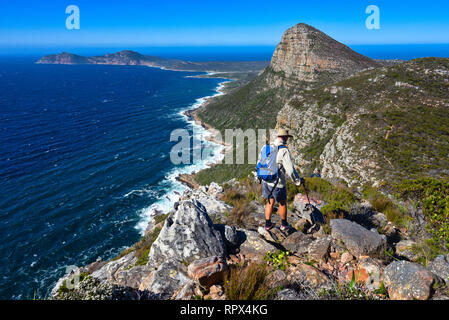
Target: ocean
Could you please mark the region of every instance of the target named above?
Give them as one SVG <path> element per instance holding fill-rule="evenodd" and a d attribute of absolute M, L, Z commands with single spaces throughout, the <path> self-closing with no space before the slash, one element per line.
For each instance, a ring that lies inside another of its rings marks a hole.
<path fill-rule="evenodd" d="M 185 187 L 175 180 L 176 174 L 197 171 L 221 157 L 221 147 L 203 140 L 203 149 L 212 150 L 210 158 L 188 165 L 174 165 L 170 160 L 170 150 L 178 141 L 170 141 L 170 133 L 175 129 L 183 128 L 193 132 L 193 125 L 181 112 L 201 105 L 205 97 L 215 95 L 223 79 L 203 79 L 190 77 L 199 73 L 167 71 L 143 66 L 55 65 L 34 65 L 35 58 L 3 58 L 0 63 L 0 299 L 19 299 L 46 298 L 59 277 L 64 276 L 67 266 L 88 264 L 100 256 L 105 260 L 110 259 L 142 236 L 150 216 L 157 211 L 167 213 Z M 195 132 L 201 133 L 202 127 L 196 126 Z"/>
<path fill-rule="evenodd" d="M 2 55 L 0 61 L 0 299 L 27 299 L 47 297 L 58 278 L 64 275 L 67 266 L 88 264 L 100 256 L 105 261 L 140 239 L 151 216 L 158 212 L 167 212 L 185 187 L 174 179 L 178 174 L 196 171 L 221 157 L 221 147 L 206 141 L 202 147 L 213 152 L 209 158 L 190 165 L 174 165 L 170 160 L 170 150 L 177 142 L 170 141 L 170 134 L 175 129 L 187 129 L 191 132 L 205 133 L 203 129 L 186 120 L 183 111 L 199 106 L 207 97 L 217 94 L 223 79 L 194 78 L 198 73 L 169 71 L 140 66 L 64 65 L 39 65 L 34 63 L 40 57 L 27 55 L 15 56 Z M 155 50 L 157 55 L 193 61 L 270 60 L 275 47 L 267 46 L 258 48 L 185 48 L 182 53 L 173 48 Z M 351 46 L 355 50 L 372 58 L 391 59 L 409 59 L 427 56 L 449 57 L 449 45 Z M 102 54 L 119 50 L 106 48 L 74 51 L 79 54 Z M 154 50 L 147 48 L 131 48 L 150 55 Z"/>

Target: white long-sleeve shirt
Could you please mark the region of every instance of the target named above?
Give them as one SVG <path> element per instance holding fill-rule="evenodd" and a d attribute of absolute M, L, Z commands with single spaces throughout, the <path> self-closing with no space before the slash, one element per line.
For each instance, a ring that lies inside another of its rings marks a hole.
<path fill-rule="evenodd" d="M 294 182 L 299 181 L 299 177 L 294 167 L 291 157 L 290 151 L 286 148 L 280 148 L 277 154 L 276 161 L 278 165 L 278 168 L 280 168 L 279 173 L 280 178 L 277 184 L 276 183 L 276 188 L 283 188 L 286 184 L 286 175 Z M 277 146 L 285 145 L 284 141 L 278 137 L 273 144 Z M 270 187 L 274 187 L 275 182 L 266 184 Z"/>

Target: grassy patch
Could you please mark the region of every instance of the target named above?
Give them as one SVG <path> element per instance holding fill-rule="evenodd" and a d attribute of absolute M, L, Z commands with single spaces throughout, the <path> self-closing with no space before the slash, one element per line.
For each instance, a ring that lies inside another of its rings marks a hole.
<path fill-rule="evenodd" d="M 396 204 L 385 195 L 376 189 L 367 185 L 362 191 L 363 196 L 369 201 L 374 211 L 384 213 L 388 220 L 398 226 L 402 227 L 407 226 L 410 217 L 405 214 L 405 210 L 403 208 Z"/>
<path fill-rule="evenodd" d="M 227 300 L 267 300 L 273 297 L 277 290 L 270 288 L 269 282 L 267 278 L 269 272 L 267 266 L 264 264 L 249 264 L 249 265 L 233 267 L 228 275 L 225 276 L 224 287 Z"/>

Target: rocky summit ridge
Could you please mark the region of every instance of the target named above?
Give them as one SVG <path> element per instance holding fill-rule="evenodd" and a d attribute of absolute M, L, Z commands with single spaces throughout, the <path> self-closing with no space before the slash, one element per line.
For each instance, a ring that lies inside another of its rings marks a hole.
<path fill-rule="evenodd" d="M 277 46 L 271 60 L 270 66 L 274 72 L 282 72 L 291 81 L 297 82 L 304 81 L 308 82 L 315 81 L 328 77 L 335 81 L 369 68 L 380 67 L 379 63 L 354 51 L 345 45 L 339 42 L 313 27 L 303 23 L 300 23 L 288 29 L 284 34 L 280 42 Z"/>

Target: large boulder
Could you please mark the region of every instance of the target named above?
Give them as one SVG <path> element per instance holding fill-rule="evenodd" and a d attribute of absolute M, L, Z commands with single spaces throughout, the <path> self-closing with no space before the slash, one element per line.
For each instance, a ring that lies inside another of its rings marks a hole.
<path fill-rule="evenodd" d="M 301 232 L 294 232 L 285 239 L 282 243 L 285 249 L 292 253 L 303 254 L 307 253 L 309 245 L 311 244 L 313 240 L 308 236 Z"/>
<path fill-rule="evenodd" d="M 386 237 L 377 233 L 377 232 L 368 230 L 356 223 L 345 219 L 334 219 L 330 221 L 331 230 L 332 228 L 331 234 L 334 239 L 342 241 L 350 253 L 357 257 L 362 255 L 366 255 L 374 257 L 382 256 L 386 247 Z"/>
<path fill-rule="evenodd" d="M 390 299 L 397 300 L 427 300 L 431 295 L 433 286 L 435 279 L 434 275 L 424 267 L 416 263 L 405 261 L 395 261 L 384 269 L 383 280 L 386 287 L 387 287 Z"/>
<path fill-rule="evenodd" d="M 158 237 L 150 249 L 148 265 L 157 267 L 164 262 L 170 259 L 185 263 L 190 263 L 196 260 L 212 256 L 224 256 L 226 249 L 225 241 L 219 231 L 214 226 L 205 208 L 200 202 L 195 200 L 191 201 L 181 201 L 176 211 L 166 219 L 165 223 Z"/>

